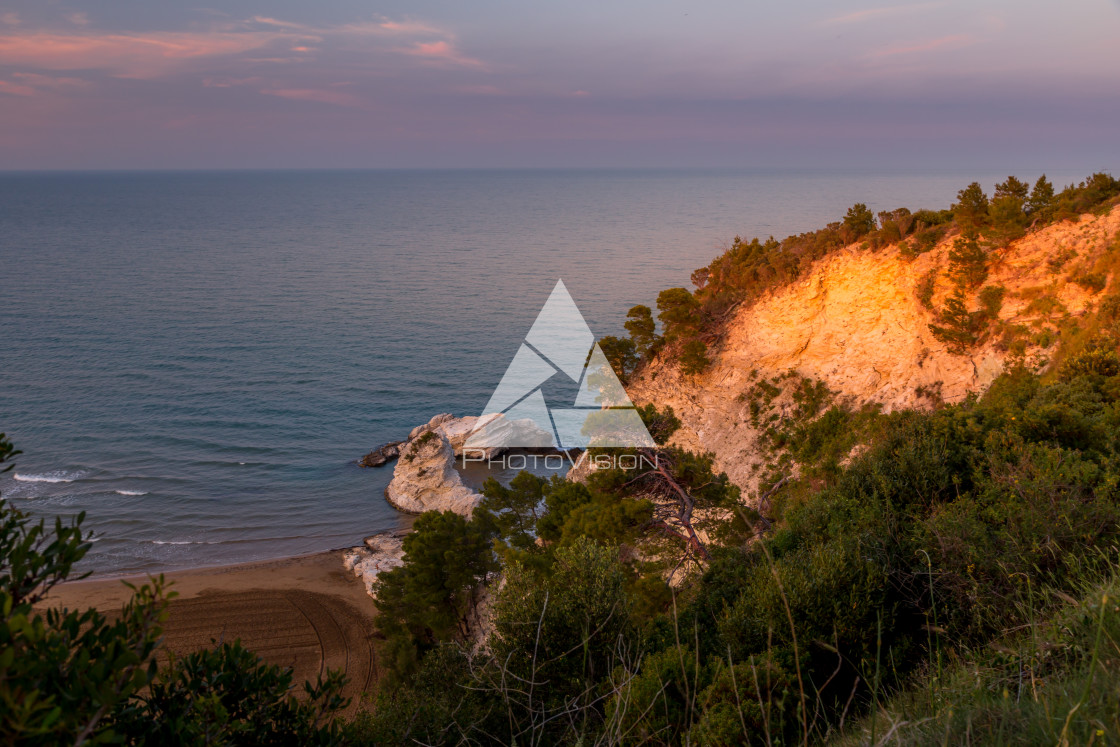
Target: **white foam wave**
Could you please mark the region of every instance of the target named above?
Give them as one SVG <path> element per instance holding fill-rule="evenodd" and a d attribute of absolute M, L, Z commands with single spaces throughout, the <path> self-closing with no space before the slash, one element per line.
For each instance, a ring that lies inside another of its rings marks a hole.
<path fill-rule="evenodd" d="M 147 495 L 149 491 L 125 490 L 115 490 L 114 493 L 124 496 L 140 496 Z"/>
<path fill-rule="evenodd" d="M 22 475 L 17 473 L 13 475 L 15 480 L 25 482 L 65 483 L 73 482 L 78 477 L 68 473 L 51 472 L 53 473 Z"/>
<path fill-rule="evenodd" d="M 151 543 L 158 545 L 193 545 L 198 544 L 203 545 L 220 544 L 219 542 L 205 541 L 170 541 L 152 540 Z"/>

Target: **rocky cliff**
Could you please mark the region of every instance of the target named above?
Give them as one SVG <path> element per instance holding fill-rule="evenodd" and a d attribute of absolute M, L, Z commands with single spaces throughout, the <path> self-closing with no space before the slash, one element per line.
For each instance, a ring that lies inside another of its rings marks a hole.
<path fill-rule="evenodd" d="M 1120 224 L 1120 206 L 1101 216 L 1087 215 L 1041 229 L 990 255 L 987 285 L 1005 288 L 1002 306 L 988 336 L 964 354 L 955 353 L 929 330 L 952 287 L 946 273 L 952 237 L 916 258 L 909 258 L 895 245 L 875 252 L 854 244 L 816 263 L 800 282 L 776 290 L 735 312 L 719 344 L 709 353 L 713 365 L 696 377 L 682 376 L 671 356 L 662 356 L 648 364 L 628 390 L 637 404 L 671 405 L 684 424 L 673 441 L 688 449 L 714 452 L 717 466 L 748 492 L 757 489 L 753 469 L 760 430 L 751 426 L 748 394 L 758 381 L 793 372 L 818 381 L 852 404 L 878 403 L 885 410 L 930 406 L 933 401 L 957 402 L 972 392 L 984 391 L 1003 370 L 1015 348 L 1008 339 L 1020 339 L 1018 354 L 1043 367 L 1052 356 L 1059 333 L 1091 314 L 1103 293 L 1102 278 L 1113 291 Z M 977 310 L 980 302 L 974 292 L 967 301 Z"/>

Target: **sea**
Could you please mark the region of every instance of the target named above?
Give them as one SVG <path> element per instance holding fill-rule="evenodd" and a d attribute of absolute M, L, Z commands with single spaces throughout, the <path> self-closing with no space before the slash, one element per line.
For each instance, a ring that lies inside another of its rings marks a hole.
<path fill-rule="evenodd" d="M 0 428 L 23 452 L 0 478 L 0 496 L 39 518 L 84 516 L 95 541 L 79 568 L 100 575 L 152 572 L 278 557 L 344 547 L 408 521 L 382 498 L 393 468 L 360 469 L 357 458 L 439 413 L 479 414 L 557 280 L 561 278 L 596 335 L 621 334 L 626 311 L 639 302 L 652 306 L 660 289 L 689 285 L 690 274 L 727 248 L 735 236 L 783 237 L 835 222 L 856 201 L 881 211 L 901 206 L 945 208 L 972 179 L 990 187 L 1007 174 L 677 170 L 337 171 L 0 173 Z M 1050 174 L 1059 186 L 1086 175 Z"/>

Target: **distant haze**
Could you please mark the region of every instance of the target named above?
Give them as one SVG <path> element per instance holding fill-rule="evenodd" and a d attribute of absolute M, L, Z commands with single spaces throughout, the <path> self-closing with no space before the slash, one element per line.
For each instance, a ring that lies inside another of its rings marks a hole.
<path fill-rule="evenodd" d="M 230 0 L 214 6 L 122 0 L 93 3 L 8 0 L 0 12 L 0 169 L 404 167 L 771 167 L 905 169 L 1117 169 L 1120 88 L 1120 6 L 1112 0 L 862 3 L 811 0 L 797 3 L 676 0 L 542 3 L 502 2 Z"/>

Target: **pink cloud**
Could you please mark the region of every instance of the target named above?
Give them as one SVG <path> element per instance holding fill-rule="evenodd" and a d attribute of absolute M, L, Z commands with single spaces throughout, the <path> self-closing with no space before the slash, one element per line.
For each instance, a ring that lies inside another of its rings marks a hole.
<path fill-rule="evenodd" d="M 36 94 L 36 89 L 30 86 L 4 81 L 0 81 L 0 94 L 28 97 Z"/>
<path fill-rule="evenodd" d="M 404 54 L 417 57 L 436 64 L 483 69 L 487 67 L 485 63 L 477 59 L 465 56 L 459 53 L 448 40 L 441 40 L 429 42 L 415 42 L 412 47 L 401 50 Z"/>
<path fill-rule="evenodd" d="M 28 66 L 50 70 L 106 70 L 121 77 L 155 78 L 184 61 L 240 53 L 261 48 L 276 40 L 278 35 L 266 33 L 200 32 L 164 32 L 139 35 L 77 33 L 73 34 L 51 33 L 11 34 L 0 37 L 0 63 L 12 66 Z"/>
<path fill-rule="evenodd" d="M 322 103 L 345 107 L 359 107 L 364 106 L 365 102 L 357 96 L 339 91 L 327 91 L 315 89 L 262 89 L 259 93 L 294 100 Z"/>
<path fill-rule="evenodd" d="M 957 48 L 975 43 L 977 41 L 972 36 L 965 34 L 957 34 L 917 43 L 892 46 L 871 52 L 867 56 L 873 58 L 879 58 L 891 56 L 926 52 L 946 48 Z"/>
<path fill-rule="evenodd" d="M 422 35 L 429 34 L 433 35 L 446 36 L 447 32 L 436 27 L 417 21 L 408 20 L 404 21 L 394 21 L 386 19 L 378 24 L 379 28 L 387 32 L 395 34 L 416 35 Z"/>

